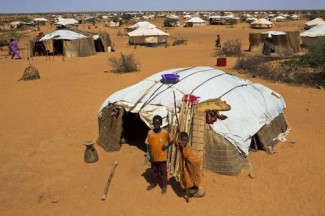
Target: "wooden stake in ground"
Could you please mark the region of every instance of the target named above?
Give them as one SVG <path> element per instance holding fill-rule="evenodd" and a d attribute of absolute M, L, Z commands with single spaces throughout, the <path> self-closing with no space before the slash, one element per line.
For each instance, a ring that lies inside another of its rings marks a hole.
<path fill-rule="evenodd" d="M 114 174 L 115 168 L 117 167 L 118 163 L 116 160 L 115 163 L 114 162 L 113 167 L 110 174 L 105 186 L 104 192 L 103 192 L 101 200 L 105 200 L 106 198 L 107 193 L 109 188 L 110 183 Z"/>

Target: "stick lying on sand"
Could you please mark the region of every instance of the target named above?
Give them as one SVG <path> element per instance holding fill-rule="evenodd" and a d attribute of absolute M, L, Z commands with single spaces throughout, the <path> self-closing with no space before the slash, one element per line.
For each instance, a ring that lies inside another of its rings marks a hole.
<path fill-rule="evenodd" d="M 110 174 L 105 186 L 104 192 L 103 192 L 101 200 L 105 200 L 106 198 L 106 197 L 110 183 L 114 174 L 115 168 L 117 167 L 118 163 L 116 160 L 115 163 L 114 162 L 113 167 Z"/>

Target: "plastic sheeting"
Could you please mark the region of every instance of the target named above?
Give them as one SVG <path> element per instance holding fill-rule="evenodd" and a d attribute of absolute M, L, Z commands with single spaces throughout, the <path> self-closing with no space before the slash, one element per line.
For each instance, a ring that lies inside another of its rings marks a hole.
<path fill-rule="evenodd" d="M 167 125 L 166 118 L 167 114 L 172 112 L 174 108 L 174 93 L 175 91 L 176 101 L 179 104 L 184 94 L 190 94 L 201 97 L 199 102 L 219 97 L 231 106 L 231 110 L 219 113 L 229 117 L 225 120 L 219 120 L 211 125 L 214 131 L 223 136 L 245 154 L 248 155 L 251 139 L 263 126 L 270 123 L 273 119 L 279 115 L 286 106 L 284 100 L 281 95 L 266 87 L 260 84 L 254 84 L 249 81 L 210 67 L 202 67 L 185 68 L 180 68 L 163 71 L 155 74 L 138 83 L 116 92 L 106 99 L 98 111 L 101 116 L 102 109 L 110 103 L 115 103 L 124 106 L 127 112 L 138 113 L 143 121 L 150 127 L 152 119 L 154 115 L 159 115 L 163 117 L 163 126 Z M 177 73 L 180 77 L 179 82 L 175 84 L 164 84 L 160 82 L 162 74 L 168 74 L 171 73 Z"/>
<path fill-rule="evenodd" d="M 39 40 L 43 41 L 55 39 L 60 40 L 73 40 L 83 38 L 87 38 L 90 36 L 86 36 L 82 34 L 77 33 L 73 31 L 65 30 L 58 30 L 51 33 L 47 34 Z"/>

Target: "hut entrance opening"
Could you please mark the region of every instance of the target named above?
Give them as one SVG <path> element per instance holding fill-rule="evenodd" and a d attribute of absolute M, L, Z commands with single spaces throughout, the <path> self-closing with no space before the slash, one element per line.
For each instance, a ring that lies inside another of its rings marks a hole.
<path fill-rule="evenodd" d="M 122 140 L 126 143 L 130 145 L 135 146 L 141 150 L 145 152 L 147 151 L 147 147 L 146 146 L 145 141 L 147 134 L 150 129 L 140 118 L 140 117 L 137 113 L 125 112 L 123 116 L 123 123 Z"/>
<path fill-rule="evenodd" d="M 63 40 L 53 40 L 53 54 L 56 55 L 62 55 L 64 54 L 64 50 L 63 46 L 64 48 L 63 44 Z"/>
<path fill-rule="evenodd" d="M 95 46 L 96 52 L 105 52 L 105 51 L 101 38 L 96 39 L 98 40 L 94 40 L 94 44 Z"/>

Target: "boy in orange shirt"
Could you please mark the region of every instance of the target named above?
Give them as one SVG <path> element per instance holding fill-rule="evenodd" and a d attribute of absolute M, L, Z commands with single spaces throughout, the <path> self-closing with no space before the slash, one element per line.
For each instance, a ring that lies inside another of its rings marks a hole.
<path fill-rule="evenodd" d="M 152 190 L 153 188 L 157 186 L 159 173 L 160 174 L 162 186 L 162 190 L 161 193 L 164 194 L 167 192 L 167 152 L 165 151 L 173 142 L 173 137 L 165 130 L 161 128 L 162 122 L 162 117 L 158 115 L 153 117 L 153 124 L 154 128 L 148 132 L 147 137 L 145 143 L 147 144 L 150 157 L 152 176 L 152 182 L 147 188 L 148 191 Z"/>

